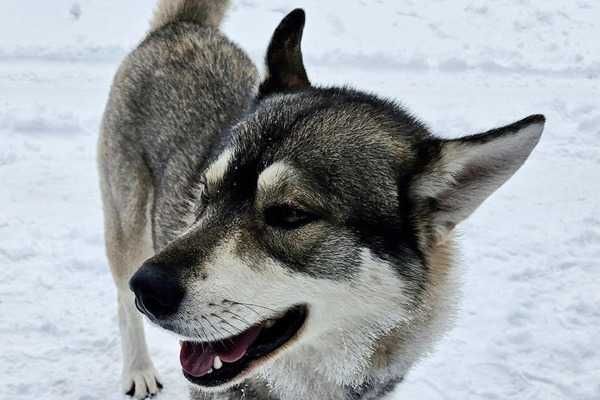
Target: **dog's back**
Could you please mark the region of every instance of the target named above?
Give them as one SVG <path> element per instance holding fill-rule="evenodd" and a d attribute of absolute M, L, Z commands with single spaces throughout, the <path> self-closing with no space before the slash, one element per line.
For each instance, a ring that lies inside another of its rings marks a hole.
<path fill-rule="evenodd" d="M 226 1 L 214 0 L 165 0 L 159 3 L 152 25 L 152 30 L 145 39 L 125 60 L 116 75 L 103 122 L 102 139 L 112 150 L 107 156 L 110 164 L 116 164 L 111 160 L 119 151 L 124 158 L 141 157 L 149 171 L 155 191 L 155 210 L 164 211 L 156 216 L 154 246 L 162 247 L 185 222 L 176 220 L 180 214 L 176 210 L 184 206 L 185 196 L 182 189 L 190 186 L 190 179 L 195 179 L 211 157 L 219 152 L 228 138 L 227 131 L 249 106 L 257 84 L 257 74 L 255 66 L 243 52 L 217 30 L 226 7 Z M 160 195 L 169 192 L 169 197 Z"/>
<path fill-rule="evenodd" d="M 184 221 L 188 212 L 188 192 L 211 157 L 220 152 L 228 137 L 228 129 L 249 107 L 257 87 L 257 70 L 247 56 L 218 30 L 228 2 L 224 0 L 160 0 L 149 34 L 124 61 L 116 74 L 104 115 L 98 149 L 99 171 L 105 219 L 105 236 L 109 261 L 118 291 L 119 316 L 123 348 L 123 389 L 138 398 L 157 392 L 160 385 L 146 347 L 141 317 L 137 312 L 126 282 L 144 260 L 175 237 L 191 221 Z"/>

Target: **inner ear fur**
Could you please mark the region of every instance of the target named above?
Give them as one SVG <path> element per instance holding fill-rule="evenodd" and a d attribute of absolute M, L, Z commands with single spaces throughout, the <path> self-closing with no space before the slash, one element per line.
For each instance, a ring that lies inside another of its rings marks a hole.
<path fill-rule="evenodd" d="M 512 124 L 482 133 L 456 139 L 431 139 L 430 146 L 436 148 L 436 155 L 431 159 L 422 172 L 413 181 L 411 188 L 411 195 L 416 202 L 428 205 L 435 241 L 443 241 L 455 226 L 467 218 L 495 191 L 511 177 L 524 163 L 538 143 L 545 124 L 544 115 L 533 115 Z"/>

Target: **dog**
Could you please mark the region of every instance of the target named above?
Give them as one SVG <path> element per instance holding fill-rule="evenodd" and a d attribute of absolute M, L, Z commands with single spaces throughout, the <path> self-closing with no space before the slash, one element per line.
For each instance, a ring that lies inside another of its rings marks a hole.
<path fill-rule="evenodd" d="M 145 343 L 142 314 L 151 322 L 181 338 L 180 358 L 183 374 L 192 384 L 192 398 L 208 400 L 384 399 L 448 328 L 455 300 L 455 227 L 518 170 L 538 143 L 546 119 L 535 114 L 510 125 L 458 139 L 441 139 L 395 102 L 347 87 L 317 87 L 310 84 L 300 48 L 306 13 L 297 8 L 285 17 L 274 32 L 266 53 L 266 75 L 262 80 L 249 57 L 218 30 L 229 2 L 221 0 L 160 0 L 148 35 L 124 60 L 115 76 L 101 126 L 98 155 L 108 261 L 116 284 L 123 357 L 123 390 L 137 399 L 156 394 L 162 386 Z"/>

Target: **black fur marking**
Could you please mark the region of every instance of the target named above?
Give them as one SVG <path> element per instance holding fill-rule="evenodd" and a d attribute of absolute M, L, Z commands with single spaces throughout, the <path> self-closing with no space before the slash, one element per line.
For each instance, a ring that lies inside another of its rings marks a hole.
<path fill-rule="evenodd" d="M 125 393 L 128 396 L 133 397 L 135 393 L 135 384 L 132 384 L 131 388 Z M 157 380 L 155 380 L 156 383 L 159 390 L 162 390 L 164 387 L 162 383 Z M 147 397 L 154 397 L 155 395 L 156 394 L 151 394 Z"/>
<path fill-rule="evenodd" d="M 404 377 L 395 377 L 383 382 L 375 384 L 376 383 L 369 383 L 357 388 L 351 388 L 347 389 L 346 400 L 373 400 L 380 399 L 384 396 L 392 392 L 396 387 L 399 384 L 404 380 Z"/>
<path fill-rule="evenodd" d="M 487 143 L 501 136 L 508 135 L 516 133 L 530 125 L 537 124 L 541 124 L 545 123 L 545 116 L 541 114 L 535 114 L 513 123 L 509 125 L 497 128 L 484 132 L 464 137 L 448 140 L 453 141 L 473 143 Z"/>
<path fill-rule="evenodd" d="M 267 51 L 266 62 L 269 76 L 260 86 L 259 91 L 259 99 L 277 92 L 283 92 L 301 89 L 310 86 L 310 82 L 306 73 L 303 62 L 301 48 L 301 42 L 305 21 L 305 12 L 301 9 L 296 9 L 291 12 L 280 22 L 273 35 Z"/>

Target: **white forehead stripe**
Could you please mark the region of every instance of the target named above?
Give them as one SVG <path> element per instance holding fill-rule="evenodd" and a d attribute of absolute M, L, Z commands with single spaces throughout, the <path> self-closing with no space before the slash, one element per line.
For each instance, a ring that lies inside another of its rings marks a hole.
<path fill-rule="evenodd" d="M 232 160 L 233 154 L 232 150 L 228 148 L 223 151 L 219 156 L 208 168 L 205 175 L 206 179 L 208 183 L 216 183 L 222 179 L 228 167 Z"/>
<path fill-rule="evenodd" d="M 276 184 L 287 177 L 289 177 L 293 171 L 292 167 L 281 161 L 279 161 L 274 163 L 264 170 L 259 176 L 257 184 L 259 188 L 263 190 L 271 186 Z"/>

